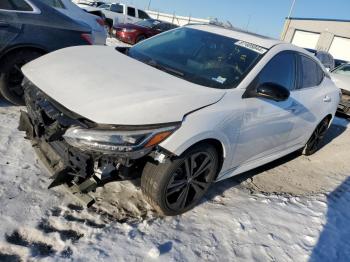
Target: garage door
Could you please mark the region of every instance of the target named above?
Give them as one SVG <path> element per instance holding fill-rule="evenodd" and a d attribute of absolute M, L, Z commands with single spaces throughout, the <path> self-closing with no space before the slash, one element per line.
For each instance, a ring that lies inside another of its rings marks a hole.
<path fill-rule="evenodd" d="M 350 61 L 350 39 L 348 38 L 339 37 L 335 36 L 332 43 L 330 48 L 329 51 L 336 59 L 340 59 Z"/>
<path fill-rule="evenodd" d="M 304 31 L 296 30 L 293 37 L 292 42 L 294 44 L 301 47 L 305 48 L 316 49 L 317 44 L 320 36 L 320 34 L 316 33 L 308 32 Z"/>

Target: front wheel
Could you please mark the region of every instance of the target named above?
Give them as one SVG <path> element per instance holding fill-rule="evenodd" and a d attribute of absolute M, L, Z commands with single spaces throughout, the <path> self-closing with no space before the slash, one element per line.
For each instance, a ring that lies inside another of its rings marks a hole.
<path fill-rule="evenodd" d="M 327 117 L 326 116 L 316 128 L 303 150 L 303 154 L 306 155 L 311 155 L 315 153 L 320 147 L 321 146 L 321 142 L 323 139 L 328 130 L 330 121 L 331 120 Z"/>
<path fill-rule="evenodd" d="M 207 191 L 209 187 L 215 179 L 218 169 L 218 155 L 216 150 L 212 145 L 204 144 L 200 144 L 190 149 L 178 158 L 172 161 L 162 164 L 147 163 L 143 171 L 141 179 L 141 187 L 143 192 L 155 209 L 162 214 L 167 215 L 179 215 L 193 208 L 200 200 Z"/>

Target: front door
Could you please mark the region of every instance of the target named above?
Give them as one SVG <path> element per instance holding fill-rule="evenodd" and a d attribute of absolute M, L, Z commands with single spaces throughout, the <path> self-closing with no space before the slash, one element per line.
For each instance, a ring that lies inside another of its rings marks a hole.
<path fill-rule="evenodd" d="M 296 55 L 292 52 L 282 52 L 273 57 L 262 70 L 249 88 L 255 88 L 264 83 L 275 83 L 285 87 L 291 91 L 290 96 L 287 100 L 279 102 L 270 99 L 257 97 L 247 98 L 243 98 L 245 106 L 245 112 L 232 167 L 236 167 L 254 162 L 260 159 L 268 157 L 286 149 L 292 143 L 290 135 L 294 127 L 296 117 L 295 113 L 300 105 L 297 103 L 294 90 L 296 83 Z"/>

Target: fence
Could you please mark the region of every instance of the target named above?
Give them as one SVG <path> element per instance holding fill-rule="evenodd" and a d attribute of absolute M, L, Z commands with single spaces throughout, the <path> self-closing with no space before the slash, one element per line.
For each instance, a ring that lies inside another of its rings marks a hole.
<path fill-rule="evenodd" d="M 189 23 L 209 23 L 210 21 L 211 20 L 207 19 L 194 18 L 190 16 L 188 17 L 183 16 L 179 16 L 174 13 L 175 14 L 171 14 L 156 12 L 157 11 L 146 10 L 150 17 L 175 24 L 181 26 L 185 25 Z"/>

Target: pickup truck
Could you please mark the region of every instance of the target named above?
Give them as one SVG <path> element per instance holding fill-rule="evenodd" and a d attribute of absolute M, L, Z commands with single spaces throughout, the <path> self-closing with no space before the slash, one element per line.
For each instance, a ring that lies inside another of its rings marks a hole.
<path fill-rule="evenodd" d="M 124 4 L 116 3 L 114 3 L 110 4 L 109 3 L 101 5 L 97 8 L 101 9 L 104 14 L 106 18 L 106 22 L 111 29 L 114 25 L 126 23 L 134 23 L 141 20 L 146 19 L 150 19 L 150 16 L 144 11 L 131 6 L 128 6 Z"/>

